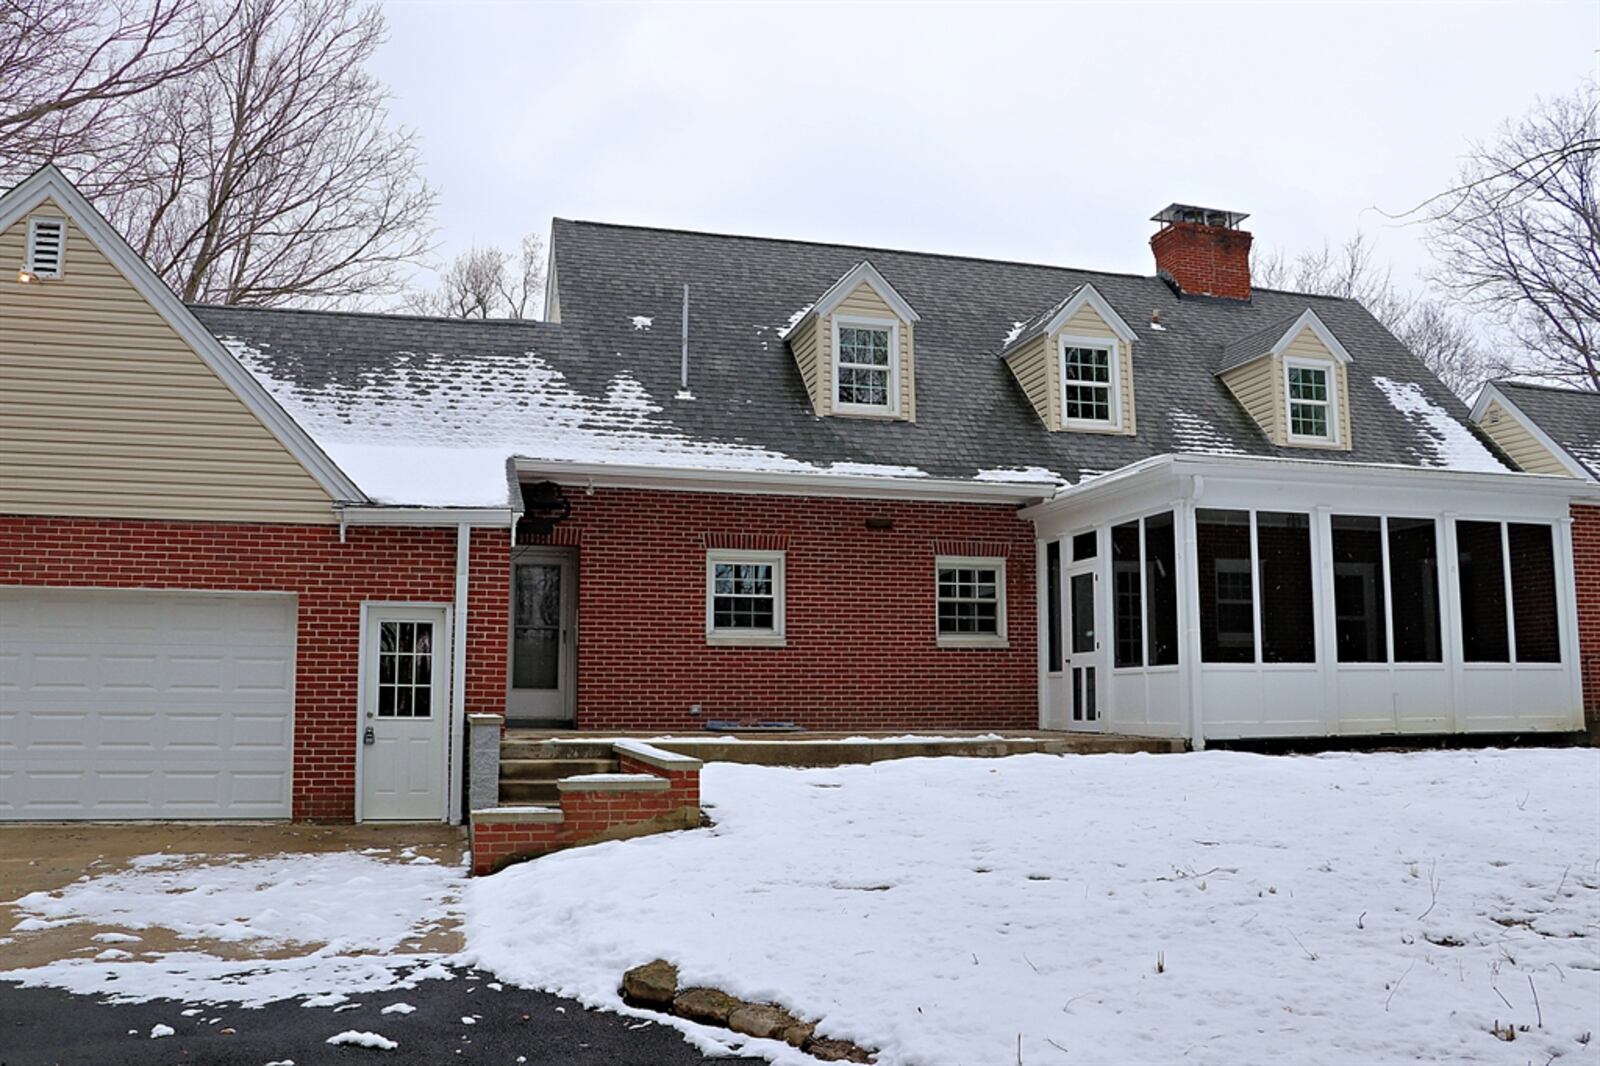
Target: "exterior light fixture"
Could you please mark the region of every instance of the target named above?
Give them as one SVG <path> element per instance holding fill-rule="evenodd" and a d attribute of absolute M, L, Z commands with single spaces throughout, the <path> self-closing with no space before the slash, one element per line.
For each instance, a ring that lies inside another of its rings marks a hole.
<path fill-rule="evenodd" d="M 36 275 L 25 269 L 21 269 L 18 273 L 17 279 L 20 284 L 28 284 L 36 281 Z"/>

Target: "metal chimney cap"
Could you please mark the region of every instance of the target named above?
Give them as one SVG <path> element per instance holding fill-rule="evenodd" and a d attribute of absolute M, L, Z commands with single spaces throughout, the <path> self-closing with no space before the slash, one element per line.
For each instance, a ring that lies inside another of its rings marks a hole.
<path fill-rule="evenodd" d="M 1150 220 L 1168 224 L 1181 223 L 1194 223 L 1230 229 L 1236 229 L 1249 215 L 1245 213 L 1178 203 L 1172 203 L 1153 216 Z"/>

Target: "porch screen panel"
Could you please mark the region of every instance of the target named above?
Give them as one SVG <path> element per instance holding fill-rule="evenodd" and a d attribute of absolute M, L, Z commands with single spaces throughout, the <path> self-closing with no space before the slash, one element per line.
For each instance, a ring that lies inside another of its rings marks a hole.
<path fill-rule="evenodd" d="M 1169 512 L 1145 518 L 1145 550 L 1144 559 L 1148 653 L 1147 666 L 1177 665 L 1178 659 L 1177 586 L 1175 564 L 1175 530 L 1173 513 Z"/>
<path fill-rule="evenodd" d="M 1442 651 L 1436 529 L 1432 519 L 1390 517 L 1388 521 L 1388 543 L 1391 600 L 1393 605 L 1394 657 L 1395 662 L 1442 662 Z"/>
<path fill-rule="evenodd" d="M 1331 519 L 1331 544 L 1333 561 L 1337 660 L 1343 663 L 1364 663 L 1387 662 L 1388 644 L 1383 570 L 1382 519 L 1376 517 L 1333 515 Z"/>
<path fill-rule="evenodd" d="M 1249 663 L 1255 660 L 1253 584 L 1252 580 L 1249 511 L 1216 509 L 1196 509 L 1198 599 L 1200 604 L 1202 661 L 1210 663 Z"/>
<path fill-rule="evenodd" d="M 1508 662 L 1510 658 L 1502 535 L 1500 523 L 1464 520 L 1457 520 L 1456 534 L 1462 619 L 1463 656 L 1467 662 Z"/>
<path fill-rule="evenodd" d="M 1509 523 L 1507 533 L 1512 581 L 1512 612 L 1517 662 L 1560 662 L 1560 648 L 1554 552 L 1551 526 L 1539 524 Z"/>
<path fill-rule="evenodd" d="M 1262 662 L 1267 663 L 1309 663 L 1315 661 L 1315 625 L 1312 591 L 1312 570 L 1309 514 L 1264 512 L 1257 513 L 1257 551 L 1260 573 Z"/>
<path fill-rule="evenodd" d="M 1135 521 L 1115 526 L 1111 529 L 1115 663 L 1116 667 L 1137 667 L 1143 665 L 1142 599 L 1139 533 L 1139 523 Z"/>
<path fill-rule="evenodd" d="M 1063 667 L 1061 578 L 1062 574 L 1061 559 L 1061 542 L 1057 540 L 1048 543 L 1046 547 L 1047 601 L 1047 669 L 1051 672 L 1060 672 Z"/>

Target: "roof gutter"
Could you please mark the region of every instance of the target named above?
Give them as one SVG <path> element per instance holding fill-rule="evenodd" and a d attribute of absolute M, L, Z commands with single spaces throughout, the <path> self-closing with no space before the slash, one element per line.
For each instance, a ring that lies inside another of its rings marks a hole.
<path fill-rule="evenodd" d="M 1600 498 L 1596 485 L 1565 476 L 1521 473 L 1512 471 L 1494 472 L 1466 471 L 1392 464 L 1378 464 L 1304 459 L 1183 453 L 1160 455 L 1136 462 L 1112 473 L 1061 490 L 1050 499 L 1020 511 L 1023 518 L 1037 519 L 1068 506 L 1080 505 L 1126 489 L 1131 485 L 1167 476 L 1194 475 L 1205 477 L 1291 475 L 1298 481 L 1344 482 L 1359 485 L 1422 481 L 1465 489 L 1475 488 L 1516 495 L 1543 496 L 1559 495 L 1579 499 Z"/>
<path fill-rule="evenodd" d="M 586 487 L 608 487 L 779 495 L 825 496 L 983 503 L 1020 506 L 1049 499 L 1056 486 L 1041 482 L 1010 482 L 776 471 L 724 471 L 693 468 L 570 462 L 518 458 L 513 461 L 519 475 Z"/>
<path fill-rule="evenodd" d="M 342 529 L 347 526 L 511 526 L 519 515 L 521 510 L 510 507 L 444 507 L 335 504 L 334 510 Z"/>

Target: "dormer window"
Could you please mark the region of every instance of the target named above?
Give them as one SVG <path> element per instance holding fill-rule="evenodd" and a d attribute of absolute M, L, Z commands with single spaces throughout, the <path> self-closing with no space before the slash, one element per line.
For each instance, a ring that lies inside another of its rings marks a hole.
<path fill-rule="evenodd" d="M 1290 360 L 1286 364 L 1286 379 L 1289 420 L 1289 435 L 1291 439 L 1330 442 L 1334 440 L 1333 429 L 1335 421 L 1331 416 L 1332 397 L 1329 380 L 1330 364 L 1317 365 Z"/>
<path fill-rule="evenodd" d="M 1091 284 L 1080 284 L 1054 305 L 1026 320 L 1015 322 L 1001 344 L 1000 355 L 1025 392 L 1042 422 L 1049 430 L 1125 435 L 1135 434 L 1134 371 L 1132 366 L 1135 336 L 1131 328 Z"/>
<path fill-rule="evenodd" d="M 1062 336 L 1060 341 L 1063 385 L 1063 420 L 1066 425 L 1084 424 L 1105 428 L 1116 428 L 1121 405 L 1117 393 L 1118 383 L 1116 344 Z"/>
<path fill-rule="evenodd" d="M 861 319 L 835 315 L 833 319 L 835 338 L 834 349 L 835 410 L 855 410 L 872 413 L 895 414 L 898 391 L 896 361 L 890 355 L 898 350 L 898 323 L 888 320 Z"/>
<path fill-rule="evenodd" d="M 1344 398 L 1347 393 L 1350 353 L 1311 308 L 1281 319 L 1224 346 L 1217 375 L 1275 446 L 1350 449 L 1353 430 Z"/>
<path fill-rule="evenodd" d="M 919 315 L 870 262 L 862 260 L 838 279 L 812 304 L 795 313 L 778 333 L 792 352 L 816 414 L 885 418 L 915 422 L 914 336 Z"/>

